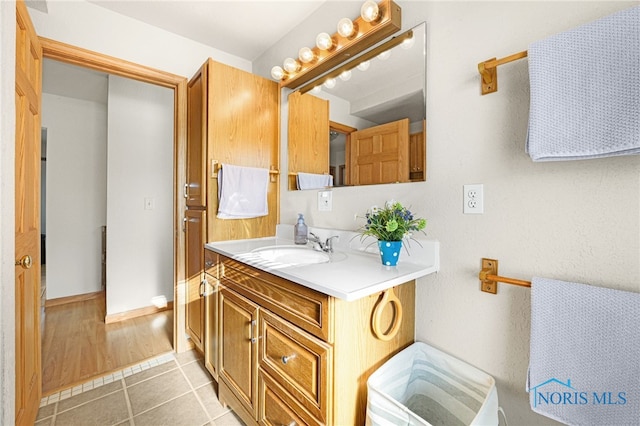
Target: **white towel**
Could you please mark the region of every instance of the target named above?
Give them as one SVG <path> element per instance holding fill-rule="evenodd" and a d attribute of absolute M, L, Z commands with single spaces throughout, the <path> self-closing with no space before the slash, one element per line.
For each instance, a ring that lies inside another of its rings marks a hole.
<path fill-rule="evenodd" d="M 223 219 L 242 219 L 260 217 L 268 214 L 267 197 L 267 193 L 269 178 L 269 169 L 234 166 L 223 163 L 218 175 L 218 189 L 219 201 L 217 217 Z"/>
<path fill-rule="evenodd" d="M 640 294 L 542 278 L 534 278 L 532 282 L 530 360 L 527 386 L 533 411 L 567 424 L 584 425 L 640 425 Z"/>
<path fill-rule="evenodd" d="M 298 172 L 297 175 L 297 186 L 299 190 L 314 189 L 318 189 L 333 186 L 333 176 L 329 174 L 314 174 Z"/>
<path fill-rule="evenodd" d="M 527 151 L 533 161 L 552 161 L 586 159 L 640 153 L 640 5 L 531 44 L 528 49 L 530 82 L 530 113 L 527 146 Z"/>

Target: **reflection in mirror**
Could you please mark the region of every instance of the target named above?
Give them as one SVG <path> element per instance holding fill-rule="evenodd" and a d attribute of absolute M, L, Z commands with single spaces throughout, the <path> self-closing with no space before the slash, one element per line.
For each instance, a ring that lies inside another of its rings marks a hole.
<path fill-rule="evenodd" d="M 348 186 L 385 183 L 422 181 L 426 178 L 425 71 L 425 34 L 426 24 L 422 23 L 396 38 L 403 37 L 409 33 L 412 37 L 381 55 L 373 49 L 369 50 L 377 55 L 362 64 L 362 59 L 367 53 L 362 54 L 340 67 L 347 72 L 334 79 L 334 84 L 320 84 L 303 95 L 299 90 L 289 95 L 289 155 L 290 189 L 297 189 L 296 181 L 298 172 L 332 176 L 333 186 Z"/>

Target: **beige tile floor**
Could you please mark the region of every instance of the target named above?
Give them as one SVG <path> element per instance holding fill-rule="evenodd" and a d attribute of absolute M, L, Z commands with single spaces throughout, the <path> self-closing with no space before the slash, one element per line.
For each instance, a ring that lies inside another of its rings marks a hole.
<path fill-rule="evenodd" d="M 42 426 L 86 425 L 109 426 L 113 425 L 150 426 L 170 425 L 175 426 L 243 426 L 242 421 L 237 418 L 234 413 L 220 404 L 217 398 L 215 383 L 204 367 L 202 358 L 194 351 L 182 353 L 145 366 L 128 369 L 110 376 L 99 383 L 93 382 L 83 388 L 78 387 L 43 399 L 35 425 Z"/>

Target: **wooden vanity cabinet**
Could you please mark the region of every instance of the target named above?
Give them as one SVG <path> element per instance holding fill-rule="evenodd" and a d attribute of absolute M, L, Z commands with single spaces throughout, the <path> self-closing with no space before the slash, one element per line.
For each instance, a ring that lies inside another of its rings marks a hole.
<path fill-rule="evenodd" d="M 219 267 L 220 323 L 221 353 L 219 373 L 219 399 L 223 404 L 231 407 L 247 425 L 364 425 L 366 409 L 366 379 L 388 359 L 414 341 L 415 304 L 415 281 L 392 288 L 401 307 L 386 305 L 379 307 L 383 333 L 390 329 L 396 320 L 401 317 L 399 332 L 392 338 L 381 340 L 375 336 L 372 321 L 374 312 L 383 297 L 380 293 L 349 302 L 329 296 L 220 255 Z"/>

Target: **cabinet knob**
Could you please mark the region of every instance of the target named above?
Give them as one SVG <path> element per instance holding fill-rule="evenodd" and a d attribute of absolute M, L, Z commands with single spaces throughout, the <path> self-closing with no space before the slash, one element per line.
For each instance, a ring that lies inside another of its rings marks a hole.
<path fill-rule="evenodd" d="M 282 356 L 281 360 L 283 364 L 287 364 L 290 360 L 292 360 L 296 358 L 296 354 L 291 354 L 293 355 L 286 356 Z"/>

